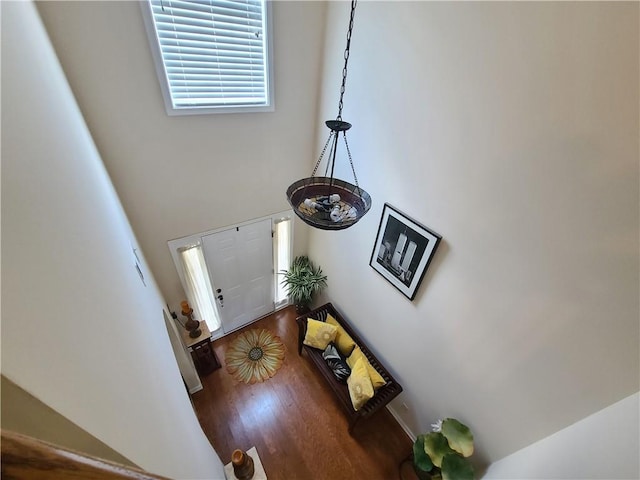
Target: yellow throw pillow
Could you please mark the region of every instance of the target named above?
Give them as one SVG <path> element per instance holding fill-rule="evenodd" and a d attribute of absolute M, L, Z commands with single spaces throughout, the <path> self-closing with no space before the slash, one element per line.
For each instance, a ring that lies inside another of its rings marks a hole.
<path fill-rule="evenodd" d="M 352 352 L 356 345 L 354 341 L 350 336 L 332 315 L 328 313 L 326 323 L 333 325 L 337 327 L 337 331 L 335 341 L 337 347 L 341 354 L 345 356 L 349 356 Z"/>
<path fill-rule="evenodd" d="M 314 319 L 308 318 L 307 321 L 307 329 L 305 337 L 303 341 L 304 344 L 309 346 L 323 350 L 327 347 L 329 343 L 333 342 L 336 336 L 337 330 L 335 326 Z"/>
<path fill-rule="evenodd" d="M 357 411 L 371 398 L 374 396 L 374 390 L 363 358 L 359 358 L 355 363 L 350 375 L 347 380 L 348 388 L 353 407 Z"/>
<path fill-rule="evenodd" d="M 353 369 L 355 364 L 356 360 L 363 357 L 365 358 L 360 349 L 359 346 L 356 346 L 350 356 L 346 359 L 347 363 L 351 369 Z"/>
<path fill-rule="evenodd" d="M 360 346 L 356 346 L 353 351 L 351 355 L 347 359 L 347 363 L 352 370 L 358 359 L 362 359 L 365 364 L 367 370 L 371 380 L 374 389 L 376 390 L 387 383 L 377 370 L 371 365 L 366 357 L 359 347 Z"/>

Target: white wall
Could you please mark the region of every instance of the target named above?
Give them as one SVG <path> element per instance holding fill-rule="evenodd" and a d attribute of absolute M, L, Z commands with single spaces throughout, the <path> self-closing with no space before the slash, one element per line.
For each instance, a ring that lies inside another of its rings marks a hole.
<path fill-rule="evenodd" d="M 163 315 L 165 326 L 169 335 L 169 339 L 182 376 L 187 387 L 190 393 L 194 393 L 203 389 L 203 387 L 193 361 L 191 354 L 185 345 L 181 338 L 181 333 L 180 328 L 172 318 L 169 312 L 163 308 Z"/>
<path fill-rule="evenodd" d="M 640 479 L 639 453 L 640 445 L 638 427 L 640 423 L 640 394 L 634 394 L 574 424 L 491 465 L 484 478 L 491 479 L 530 479 L 537 478 L 572 479 L 595 478 L 608 480 L 613 479 Z"/>
<path fill-rule="evenodd" d="M 638 5 L 633 3 L 510 3 L 359 2 L 343 117 L 354 124 L 349 136 L 360 183 L 373 195 L 374 207 L 355 228 L 341 232 L 314 232 L 310 242 L 311 254 L 330 276 L 329 299 L 348 316 L 403 383 L 406 392 L 394 405 L 406 402 L 410 410 L 401 417 L 417 434 L 440 416 L 458 416 L 475 430 L 480 460 L 491 463 L 638 391 Z M 182 296 L 165 240 L 284 209 L 284 190 L 290 179 L 306 175 L 320 150 L 309 131 L 314 128 L 323 141 L 327 132 L 318 121 L 335 117 L 348 15 L 348 2 L 329 2 L 330 27 L 324 36 L 324 4 L 302 2 L 274 2 L 276 34 L 276 113 L 250 116 L 166 118 L 137 5 L 127 2 L 42 2 L 38 7 L 84 114 L 166 298 L 174 305 Z M 443 235 L 444 240 L 413 304 L 407 300 L 367 265 L 385 200 Z M 328 59 L 323 73 L 321 115 L 315 115 L 322 35 L 326 38 Z M 239 131 L 255 135 L 255 143 L 240 139 Z"/>
<path fill-rule="evenodd" d="M 314 140 L 325 4 L 320 2 L 273 2 L 275 89 L 275 113 L 167 116 L 138 2 L 126 1 L 92 1 L 64 2 L 48 1 L 38 3 L 38 8 L 87 123 L 161 289 L 172 308 L 177 309 L 184 296 L 167 244 L 169 240 L 280 212 L 289 207 L 284 192 L 293 181 L 310 174 L 315 155 Z M 298 227 L 296 252 L 306 248 L 306 238 L 304 229 Z"/>
<path fill-rule="evenodd" d="M 374 198 L 371 212 L 353 228 L 340 232 L 314 231 L 310 236 L 310 255 L 329 275 L 328 299 L 352 321 L 406 389 L 393 407 L 414 433 L 424 432 L 438 417 L 453 416 L 470 425 L 476 436 L 478 462 L 489 464 L 639 391 L 639 293 L 638 3 L 532 2 L 360 2 L 357 7 L 343 117 L 354 125 L 348 137 L 360 183 Z M 408 300 L 368 265 L 382 209 L 386 201 L 442 235 L 443 241 L 413 303 Z M 349 6 L 345 1 L 329 3 L 322 118 L 335 118 Z M 339 160 L 342 178 L 351 179 L 346 160 Z M 628 424 L 628 433 L 637 433 L 637 425 Z"/>
<path fill-rule="evenodd" d="M 222 464 L 201 430 L 182 382 L 163 321 L 163 299 L 143 259 L 146 287 L 135 270 L 131 246 L 139 248 L 32 2 L 2 2 L 2 373 L 13 382 L 144 469 L 173 478 L 224 478 Z"/>

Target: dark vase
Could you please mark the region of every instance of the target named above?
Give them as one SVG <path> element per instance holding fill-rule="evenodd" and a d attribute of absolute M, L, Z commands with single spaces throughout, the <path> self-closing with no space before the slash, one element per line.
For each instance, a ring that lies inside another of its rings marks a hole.
<path fill-rule="evenodd" d="M 439 468 L 434 466 L 431 472 L 426 472 L 418 468 L 413 461 L 413 453 L 400 463 L 400 480 L 442 480 L 441 472 Z"/>
<path fill-rule="evenodd" d="M 295 304 L 296 312 L 298 315 L 302 315 L 308 313 L 310 310 L 309 305 Z"/>
<path fill-rule="evenodd" d="M 234 472 L 235 477 L 241 480 L 250 480 L 254 475 L 254 463 L 252 457 L 242 450 L 236 449 L 232 454 L 232 461 Z"/>
<path fill-rule="evenodd" d="M 431 472 L 425 472 L 421 470 L 414 465 L 414 470 L 419 480 L 441 480 L 442 478 L 440 471 L 439 471 L 436 466 Z"/>

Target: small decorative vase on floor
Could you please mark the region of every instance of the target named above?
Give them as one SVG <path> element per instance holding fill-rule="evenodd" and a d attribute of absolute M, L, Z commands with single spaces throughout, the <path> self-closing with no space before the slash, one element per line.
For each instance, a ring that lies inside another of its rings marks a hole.
<path fill-rule="evenodd" d="M 309 305 L 305 304 L 306 305 L 299 304 L 295 304 L 296 312 L 299 316 L 307 313 L 311 310 L 310 309 Z"/>
<path fill-rule="evenodd" d="M 232 461 L 234 472 L 234 474 L 238 480 L 249 480 L 253 478 L 254 472 L 254 465 L 252 457 L 242 450 L 236 449 L 232 454 Z"/>
<path fill-rule="evenodd" d="M 442 477 L 437 467 L 434 467 L 434 471 L 431 473 L 422 471 L 415 466 L 413 453 L 411 454 L 401 462 L 399 466 L 399 474 L 400 480 L 442 480 Z"/>

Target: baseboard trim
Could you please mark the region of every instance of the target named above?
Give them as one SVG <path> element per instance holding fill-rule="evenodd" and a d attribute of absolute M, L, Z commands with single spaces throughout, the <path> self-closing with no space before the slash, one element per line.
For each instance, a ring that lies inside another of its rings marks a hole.
<path fill-rule="evenodd" d="M 408 426 L 400 416 L 390 405 L 386 405 L 387 410 L 388 410 L 411 440 L 414 443 L 417 437 L 411 430 Z"/>
<path fill-rule="evenodd" d="M 189 388 L 189 393 L 192 394 L 193 394 L 201 390 L 203 390 L 203 388 L 202 384 L 200 384 L 196 386 L 190 389 Z"/>

